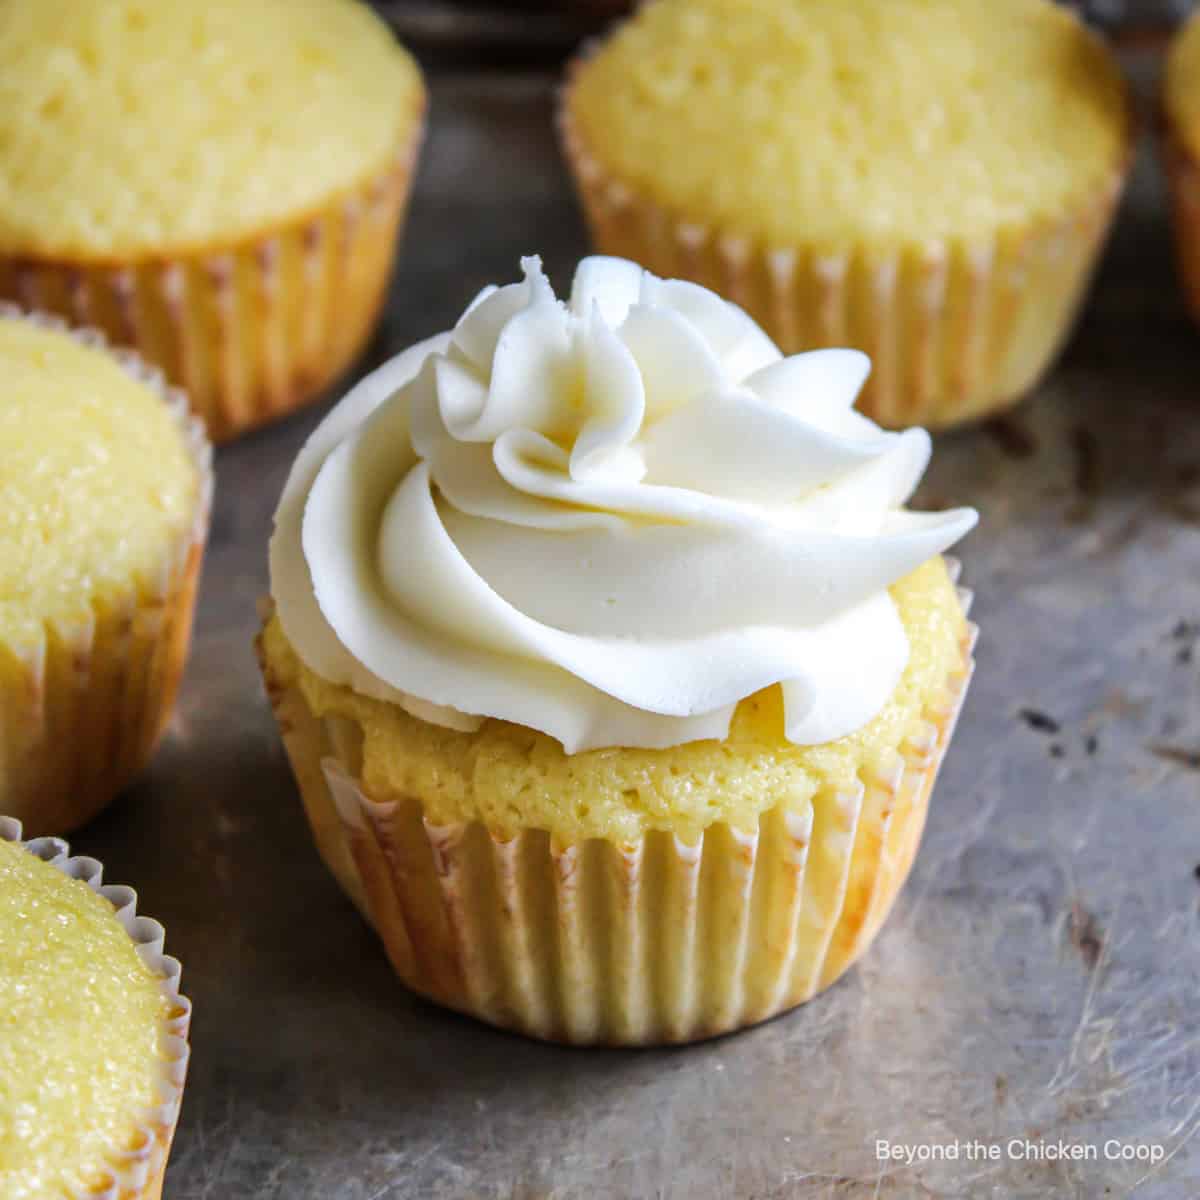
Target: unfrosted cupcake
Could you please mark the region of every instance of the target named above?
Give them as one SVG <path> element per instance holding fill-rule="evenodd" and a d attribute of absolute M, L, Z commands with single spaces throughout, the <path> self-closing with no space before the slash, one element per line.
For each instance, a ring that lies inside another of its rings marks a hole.
<path fill-rule="evenodd" d="M 1068 332 L 1106 234 L 1131 154 L 1130 118 L 1121 74 L 1101 43 L 1062 7 L 1039 0 L 653 0 L 572 71 L 560 114 L 564 142 L 597 248 L 712 287 L 748 308 L 787 352 L 840 344 L 868 351 L 875 366 L 859 408 L 885 425 L 950 425 L 1017 401 L 1045 371 Z"/>
<path fill-rule="evenodd" d="M 321 391 L 356 355 L 370 333 L 387 283 L 422 126 L 425 95 L 417 66 L 365 3 L 344 0 L 41 0 L 0 5 L 0 295 L 103 329 L 113 341 L 134 347 L 186 390 L 217 441 L 289 411 Z"/>
<path fill-rule="evenodd" d="M 158 1200 L 177 1119 L 187 1066 L 190 1005 L 178 992 L 180 964 L 164 954 L 162 925 L 136 913 L 136 894 L 127 887 L 102 886 L 102 867 L 93 858 L 71 857 L 65 842 L 47 838 L 23 843 L 20 823 L 0 816 L 0 1187 L 6 1200 Z"/>
<path fill-rule="evenodd" d="M 1167 171 L 1178 266 L 1187 301 L 1194 316 L 1200 321 L 1200 20 L 1193 16 L 1177 36 L 1167 56 L 1162 106 L 1164 159 Z"/>
<path fill-rule="evenodd" d="M 971 510 L 918 515 L 902 509 L 930 455 L 926 433 L 887 434 L 850 408 L 869 366 L 859 352 L 828 351 L 785 358 L 744 312 L 697 285 L 660 280 L 625 260 L 587 259 L 577 271 L 569 305 L 560 304 L 533 258 L 522 282 L 480 294 L 452 332 L 417 345 L 370 376 L 335 408 L 300 453 L 280 502 L 271 549 L 272 614 L 258 642 L 265 679 L 319 845 L 331 868 L 375 924 L 401 977 L 418 992 L 496 1024 L 566 1042 L 638 1044 L 687 1040 L 736 1029 L 798 1004 L 835 980 L 872 940 L 918 847 L 928 797 L 970 675 L 972 632 L 943 551 L 975 523 Z"/>
<path fill-rule="evenodd" d="M 184 397 L 128 351 L 111 352 L 97 333 L 69 332 L 56 320 L 0 306 L 0 371 L 4 392 L 0 407 L 0 810 L 23 821 L 29 834 L 63 833 L 86 821 L 112 799 L 146 762 L 169 715 L 187 654 L 212 490 L 211 450 Z"/>

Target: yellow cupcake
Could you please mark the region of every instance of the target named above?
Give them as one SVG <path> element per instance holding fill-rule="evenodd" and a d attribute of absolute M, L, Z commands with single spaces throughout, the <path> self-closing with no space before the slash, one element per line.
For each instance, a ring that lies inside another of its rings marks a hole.
<path fill-rule="evenodd" d="M 1120 73 L 1101 44 L 1069 14 L 1045 0 L 893 0 L 654 0 L 573 71 L 560 118 L 564 141 L 596 243 L 602 251 L 632 257 L 659 273 L 697 279 L 744 305 L 787 351 L 834 345 L 856 346 L 870 353 L 876 369 L 860 405 L 887 426 L 953 424 L 1010 404 L 1037 382 L 1067 333 L 1106 233 L 1130 155 L 1130 118 Z"/>
<path fill-rule="evenodd" d="M 574 755 L 540 732 L 496 720 L 469 734 L 425 723 L 400 708 L 328 683 L 299 660 L 274 616 L 256 643 L 266 683 L 320 851 L 334 874 L 378 928 L 402 980 L 431 999 L 534 1036 L 568 1042 L 637 1044 L 694 1040 L 753 1024 L 804 1001 L 834 982 L 868 948 L 906 879 L 924 828 L 928 800 L 969 680 L 973 636 L 945 563 L 935 559 L 893 589 L 914 650 L 905 675 L 886 708 L 863 730 L 827 745 L 797 748 L 784 739 L 779 689 L 760 691 L 739 705 L 728 738 L 656 750 L 593 750 Z"/>
<path fill-rule="evenodd" d="M 1193 16 L 1176 37 L 1167 56 L 1162 103 L 1164 161 L 1166 166 L 1179 271 L 1186 298 L 1193 315 L 1200 321 L 1200 21 Z"/>
<path fill-rule="evenodd" d="M 211 493 L 210 449 L 184 398 L 128 352 L 109 352 L 99 335 L 69 332 L 55 320 L 0 308 L 0 365 L 5 397 L 0 405 L 0 808 L 24 822 L 33 833 L 64 833 L 99 812 L 145 763 L 169 715 L 187 653 Z"/>
<path fill-rule="evenodd" d="M 0 6 L 0 293 L 31 307 L 54 310 L 136 349 L 186 389 L 215 439 L 224 439 L 293 408 L 316 394 L 355 357 L 370 332 L 386 285 L 422 124 L 424 91 L 417 66 L 365 4 L 351 0 L 43 0 Z"/>
<path fill-rule="evenodd" d="M 525 261 L 525 282 L 483 293 L 452 332 L 413 348 L 361 383 L 327 417 L 297 459 L 279 506 L 271 549 L 272 607 L 257 645 L 265 681 L 318 845 L 329 867 L 376 927 L 402 980 L 435 1001 L 535 1036 L 589 1044 L 684 1041 L 740 1028 L 804 1001 L 837 978 L 873 939 L 909 869 L 923 828 L 926 804 L 970 675 L 972 631 L 942 552 L 975 523 L 971 510 L 915 515 L 902 507 L 929 457 L 925 431 L 887 434 L 851 409 L 868 364 L 857 352 L 823 351 L 786 359 L 743 312 L 694 284 L 659 280 L 629 262 L 593 258 L 580 265 L 568 304 L 557 302 L 535 259 Z"/>
<path fill-rule="evenodd" d="M 158 1200 L 186 1073 L 190 1006 L 178 992 L 179 963 L 163 955 L 163 927 L 136 914 L 136 896 L 129 888 L 101 886 L 101 865 L 89 858 L 71 858 L 65 844 L 55 838 L 22 843 L 20 823 L 0 816 L 0 1142 L 0 1180 L 6 1200 L 57 1200 L 69 1196 L 112 1196 L 124 1200 Z"/>

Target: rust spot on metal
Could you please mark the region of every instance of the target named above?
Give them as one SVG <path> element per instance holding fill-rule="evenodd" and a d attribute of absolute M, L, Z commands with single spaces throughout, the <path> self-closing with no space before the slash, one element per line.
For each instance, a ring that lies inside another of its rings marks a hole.
<path fill-rule="evenodd" d="M 1186 524 L 1200 525 L 1200 498 L 1197 494 L 1197 487 L 1200 483 L 1200 464 L 1186 463 L 1176 467 L 1162 478 L 1156 491 L 1156 503 L 1159 510 Z"/>
<path fill-rule="evenodd" d="M 1146 708 L 1146 701 L 1132 698 L 1121 687 L 1114 687 L 1106 694 L 1103 706 L 1103 711 L 1111 716 L 1119 718 L 1136 718 L 1142 715 Z"/>
<path fill-rule="evenodd" d="M 1190 749 L 1183 747 L 1161 743 L 1150 743 L 1147 748 L 1151 754 L 1167 762 L 1193 770 L 1200 770 L 1200 750 Z"/>
<path fill-rule="evenodd" d="M 1099 446 L 1095 433 L 1090 429 L 1082 426 L 1072 430 L 1071 443 L 1075 467 L 1074 481 L 1076 490 L 1081 496 L 1092 497 L 1100 492 L 1100 475 Z"/>
<path fill-rule="evenodd" d="M 1071 433 L 1070 444 L 1074 461 L 1073 481 L 1075 498 L 1066 514 L 1066 519 L 1073 523 L 1081 523 L 1091 518 L 1094 512 L 1094 501 L 1100 491 L 1100 473 L 1099 444 L 1093 431 L 1084 427 L 1077 427 Z"/>
<path fill-rule="evenodd" d="M 1182 523 L 1191 525 L 1200 526 L 1200 503 L 1193 499 L 1176 491 L 1165 491 L 1159 495 L 1159 507 L 1167 514 L 1175 518 Z"/>
<path fill-rule="evenodd" d="M 1131 513 L 1111 534 L 1104 534 L 1098 553 L 1108 556 L 1115 555 L 1136 541 L 1141 534 L 1144 526 L 1144 513 L 1140 508 Z"/>
<path fill-rule="evenodd" d="M 1010 415 L 1004 415 L 988 421 L 984 426 L 984 431 L 996 441 L 1000 448 L 1008 457 L 1016 459 L 1028 459 L 1038 451 L 1038 443 L 1031 431 L 1017 417 Z"/>
<path fill-rule="evenodd" d="M 1093 914 L 1083 907 L 1079 900 L 1075 898 L 1072 902 L 1068 924 L 1068 932 L 1072 944 L 1080 954 L 1087 968 L 1092 971 L 1099 961 L 1103 948 L 1104 932 Z"/>
<path fill-rule="evenodd" d="M 1039 710 L 1027 707 L 1021 709 L 1018 714 L 1028 727 L 1036 732 L 1054 735 L 1061 731 L 1061 724 L 1053 717 Z"/>
<path fill-rule="evenodd" d="M 1176 664 L 1187 665 L 1193 661 L 1196 641 L 1200 631 L 1200 627 L 1195 622 L 1188 620 L 1179 620 L 1171 631 L 1170 639 L 1178 644 L 1175 657 Z"/>

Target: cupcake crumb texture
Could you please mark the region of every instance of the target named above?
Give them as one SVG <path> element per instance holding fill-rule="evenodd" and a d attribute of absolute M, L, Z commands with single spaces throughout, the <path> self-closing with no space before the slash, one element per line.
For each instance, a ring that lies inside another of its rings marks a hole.
<path fill-rule="evenodd" d="M 923 239 L 970 238 L 1070 211 L 1114 174 L 1126 151 L 1128 118 L 1122 78 L 1102 46 L 1072 16 L 1044 0 L 981 3 L 977 0 L 898 0 L 863 4 L 829 0 L 658 0 L 625 24 L 581 71 L 572 97 L 573 115 L 585 143 L 610 174 L 647 194 L 670 211 L 755 237 L 770 245 L 918 242 Z"/>
<path fill-rule="evenodd" d="M 130 582 L 159 568 L 194 516 L 199 479 L 176 419 L 157 392 L 125 371 L 108 353 L 90 348 L 62 333 L 20 319 L 0 318 L 0 357 L 4 394 L 0 409 L 0 646 L 19 647 L 38 640 L 44 627 L 62 628 L 79 621 L 91 605 L 103 604 L 110 590 L 127 590 Z"/>
<path fill-rule="evenodd" d="M 423 92 L 416 64 L 367 6 L 338 0 L 203 0 L 39 0 L 0 5 L 0 252 L 85 259 L 176 251 L 250 236 L 280 220 L 320 208 L 336 193 L 379 171 L 420 118 Z"/>
<path fill-rule="evenodd" d="M 487 721 L 477 733 L 465 733 L 420 721 L 393 705 L 327 682 L 300 662 L 275 617 L 264 629 L 261 647 L 270 688 L 300 687 L 313 714 L 335 720 L 345 738 L 358 742 L 363 780 L 373 796 L 391 799 L 420 796 L 427 816 L 434 825 L 479 820 L 499 835 L 526 828 L 544 829 L 567 844 L 595 836 L 618 842 L 633 840 L 654 829 L 670 830 L 688 841 L 719 820 L 743 829 L 754 829 L 762 813 L 774 805 L 803 812 L 820 790 L 854 787 L 862 774 L 886 768 L 889 751 L 919 731 L 929 706 L 936 706 L 946 680 L 960 670 L 965 619 L 944 562 L 939 556 L 917 569 L 890 589 L 912 645 L 909 663 L 896 690 L 883 710 L 863 730 L 821 746 L 795 746 L 783 737 L 783 708 L 779 686 L 768 688 L 740 703 L 727 740 L 702 740 L 662 750 L 598 749 L 570 755 L 550 736 L 503 721 Z"/>
<path fill-rule="evenodd" d="M 154 1105 L 161 1066 L 158 1039 L 168 1006 L 159 982 L 142 961 L 106 899 L 15 844 L 0 840 L 0 1180 L 5 1200 L 41 1200 L 93 1182 L 104 1173 L 105 1156 L 134 1135 L 138 1114 Z"/>

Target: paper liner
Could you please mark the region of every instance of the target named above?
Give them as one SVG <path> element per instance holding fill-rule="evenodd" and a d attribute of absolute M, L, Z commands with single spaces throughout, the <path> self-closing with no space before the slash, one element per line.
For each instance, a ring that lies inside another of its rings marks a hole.
<path fill-rule="evenodd" d="M 584 140 L 571 112 L 571 88 L 591 50 L 572 63 L 556 112 L 560 138 L 596 248 L 603 253 L 631 259 L 663 277 L 693 279 L 747 310 L 787 354 L 824 347 L 854 347 L 870 355 L 874 367 L 857 403 L 858 409 L 886 427 L 944 427 L 979 418 L 1014 404 L 1035 385 L 1051 364 L 1070 332 L 1110 228 L 1132 158 L 1132 147 L 1121 166 L 1062 217 L 977 240 L 932 240 L 886 251 L 862 245 L 839 251 L 812 246 L 770 247 L 668 211 L 610 173 Z"/>
<path fill-rule="evenodd" d="M 693 844 L 660 830 L 623 845 L 596 838 L 562 846 L 543 831 L 528 830 L 506 840 L 477 821 L 438 826 L 425 818 L 419 797 L 381 803 L 373 799 L 360 777 L 359 742 L 343 724 L 314 718 L 298 688 L 280 684 L 259 652 L 267 687 L 320 851 L 331 869 L 375 927 L 400 978 L 417 993 L 489 1023 L 542 1039 L 579 1044 L 644 1045 L 693 1041 L 758 1023 L 801 1003 L 833 983 L 871 944 L 910 868 L 923 830 L 928 800 L 970 680 L 975 629 L 968 625 L 960 670 L 950 681 L 944 705 L 927 710 L 919 734 L 899 748 L 887 773 L 864 775 L 853 791 L 825 791 L 793 812 L 781 805 L 764 812 L 752 832 L 716 822 Z"/>
<path fill-rule="evenodd" d="M 1170 125 L 1169 120 L 1163 116 L 1160 146 L 1167 181 L 1177 265 L 1181 284 L 1190 312 L 1200 322 L 1200 165 L 1183 140 Z"/>
<path fill-rule="evenodd" d="M 160 372 L 126 349 L 111 349 L 97 330 L 70 329 L 59 317 L 24 311 L 0 301 L 0 318 L 26 320 L 71 336 L 82 343 L 108 352 L 127 372 L 161 395 L 179 426 L 199 481 L 194 517 L 152 576 L 130 580 L 126 592 L 94 601 L 78 624 L 48 627 L 36 644 L 15 646 L 0 641 L 0 807 L 37 834 L 62 834 L 80 826 L 105 807 L 147 762 L 170 715 L 188 654 L 197 587 L 208 529 L 213 487 L 212 449 L 182 390 L 167 386 Z"/>
<path fill-rule="evenodd" d="M 222 442 L 286 414 L 319 395 L 359 355 L 374 328 L 387 288 L 423 130 L 420 120 L 396 157 L 381 171 L 319 210 L 227 247 L 141 261 L 93 263 L 0 256 L 0 295 L 27 307 L 53 312 L 76 324 L 100 328 L 112 342 L 131 347 L 185 389 L 214 442 Z"/>
<path fill-rule="evenodd" d="M 159 980 L 170 1008 L 160 1041 L 162 1072 L 157 1104 L 149 1110 L 131 1114 L 130 1136 L 125 1146 L 114 1148 L 103 1163 L 94 1164 L 95 1183 L 73 1194 L 76 1200 L 159 1200 L 181 1103 L 190 1053 L 188 1038 L 192 1004 L 179 991 L 181 964 L 164 953 L 165 931 L 160 923 L 137 913 L 137 894 L 131 887 L 102 884 L 102 865 L 91 857 L 71 856 L 68 844 L 59 838 L 41 838 L 23 842 L 21 821 L 0 815 L 0 841 L 16 843 L 70 877 L 81 880 L 112 904 L 117 918 L 135 944 L 138 955 Z"/>

